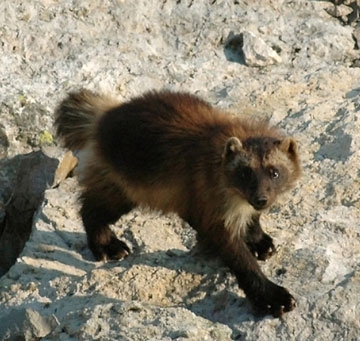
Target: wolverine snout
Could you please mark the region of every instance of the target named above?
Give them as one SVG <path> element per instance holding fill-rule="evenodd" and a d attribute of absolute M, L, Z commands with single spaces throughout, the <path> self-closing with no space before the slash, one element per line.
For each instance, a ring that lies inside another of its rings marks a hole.
<path fill-rule="evenodd" d="M 256 210 L 260 210 L 266 208 L 269 202 L 269 197 L 265 195 L 260 195 L 262 196 L 257 196 L 253 198 L 250 202 L 250 203 Z"/>

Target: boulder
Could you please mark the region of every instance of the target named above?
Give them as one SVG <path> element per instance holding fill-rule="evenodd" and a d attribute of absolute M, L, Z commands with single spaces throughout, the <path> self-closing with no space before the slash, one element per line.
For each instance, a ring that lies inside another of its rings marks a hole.
<path fill-rule="evenodd" d="M 359 51 L 353 37 L 357 37 L 356 22 L 343 22 L 328 13 L 331 2 L 303 0 L 205 1 L 113 1 L 85 0 L 80 2 L 3 0 L 0 4 L 0 69 L 2 77 L 0 105 L 0 233 L 7 236 L 0 249 L 0 261 L 4 260 L 5 249 L 16 249 L 22 252 L 12 258 L 15 262 L 0 279 L 0 338 L 41 338 L 45 340 L 258 340 L 357 340 L 360 327 L 358 315 L 360 290 L 359 268 L 360 230 L 359 132 L 360 86 Z M 219 260 L 212 258 L 196 245 L 196 236 L 193 229 L 175 216 L 140 210 L 133 210 L 112 226 L 113 231 L 130 245 L 132 253 L 124 261 L 104 263 L 95 261 L 86 244 L 86 238 L 79 215 L 79 188 L 75 172 L 70 171 L 77 161 L 68 155 L 64 172 L 58 164 L 65 154 L 53 130 L 54 109 L 68 92 L 82 87 L 111 94 L 124 101 L 147 90 L 165 88 L 195 93 L 231 114 L 266 118 L 298 140 L 304 173 L 297 187 L 262 217 L 264 228 L 274 239 L 278 252 L 261 266 L 268 277 L 289 289 L 296 299 L 297 308 L 280 319 L 255 316 L 235 279 Z M 23 248 L 17 248 L 17 238 L 23 225 L 14 222 L 26 220 L 28 240 L 22 238 Z M 354 1 L 338 1 L 336 5 L 350 6 Z M 253 62 L 244 61 L 252 50 Z M 257 56 L 257 44 L 263 48 Z"/>

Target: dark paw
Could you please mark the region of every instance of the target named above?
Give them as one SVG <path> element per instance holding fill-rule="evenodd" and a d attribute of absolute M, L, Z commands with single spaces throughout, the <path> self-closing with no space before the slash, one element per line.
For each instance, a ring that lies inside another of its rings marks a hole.
<path fill-rule="evenodd" d="M 288 291 L 288 290 L 269 281 L 268 280 L 266 284 L 259 292 L 251 293 L 248 297 L 253 307 L 256 314 L 261 315 L 265 315 L 270 314 L 276 317 L 281 317 L 283 314 L 292 310 L 296 307 L 295 299 Z"/>
<path fill-rule="evenodd" d="M 249 249 L 254 256 L 259 260 L 265 260 L 271 257 L 276 251 L 272 238 L 268 235 L 264 233 L 259 241 L 255 242 L 248 242 L 247 244 Z"/>
<path fill-rule="evenodd" d="M 129 255 L 130 251 L 129 247 L 123 242 L 119 240 L 115 236 L 111 236 L 111 237 L 108 243 L 103 245 L 99 244 L 88 244 L 94 256 L 97 261 L 118 260 L 124 258 Z"/>

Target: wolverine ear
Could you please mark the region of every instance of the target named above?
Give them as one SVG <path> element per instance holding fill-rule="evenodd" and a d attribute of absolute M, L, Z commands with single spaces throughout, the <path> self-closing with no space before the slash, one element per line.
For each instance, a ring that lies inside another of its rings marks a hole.
<path fill-rule="evenodd" d="M 226 159 L 234 157 L 237 153 L 241 151 L 242 147 L 242 144 L 240 140 L 236 137 L 230 137 L 226 142 L 224 151 L 223 156 L 224 159 Z"/>
<path fill-rule="evenodd" d="M 297 144 L 294 139 L 290 137 L 286 137 L 280 142 L 279 147 L 284 153 L 288 154 L 291 159 L 293 159 L 297 158 L 298 153 L 298 149 Z"/>

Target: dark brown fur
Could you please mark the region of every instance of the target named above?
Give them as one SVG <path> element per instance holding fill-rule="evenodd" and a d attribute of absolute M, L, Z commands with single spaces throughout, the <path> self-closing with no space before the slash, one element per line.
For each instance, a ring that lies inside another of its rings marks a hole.
<path fill-rule="evenodd" d="M 200 240 L 215 250 L 236 276 L 240 285 L 257 311 L 262 314 L 270 313 L 277 317 L 294 308 L 295 301 L 285 288 L 279 286 L 268 280 L 258 266 L 256 258 L 263 260 L 271 256 L 274 251 L 272 239 L 262 229 L 259 222 L 261 212 L 272 204 L 278 195 L 290 189 L 300 174 L 300 169 L 296 144 L 292 138 L 285 137 L 267 123 L 247 118 L 242 120 L 220 112 L 199 98 L 186 93 L 160 92 L 151 92 L 122 104 L 84 90 L 70 95 L 60 105 L 56 113 L 57 134 L 62 137 L 67 148 L 85 150 L 87 164 L 80 171 L 79 179 L 83 187 L 81 214 L 88 238 L 89 246 L 97 260 L 122 258 L 130 252 L 126 244 L 118 240 L 108 226 L 136 206 L 143 206 L 166 212 L 175 212 L 197 230 Z"/>

